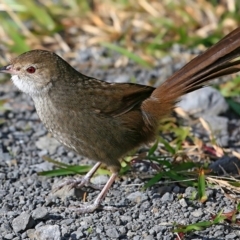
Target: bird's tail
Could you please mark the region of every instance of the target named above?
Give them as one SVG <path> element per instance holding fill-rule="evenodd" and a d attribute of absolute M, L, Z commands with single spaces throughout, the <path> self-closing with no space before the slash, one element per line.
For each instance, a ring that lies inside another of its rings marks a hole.
<path fill-rule="evenodd" d="M 240 71 L 240 60 L 235 58 L 240 57 L 240 27 L 231 32 L 217 43 L 203 53 L 192 60 L 169 78 L 160 86 L 156 88 L 148 99 L 143 102 L 141 108 L 145 122 L 151 125 L 158 122 L 163 117 L 171 112 L 176 102 L 182 95 L 200 88 L 204 85 L 204 83 L 212 79 Z"/>

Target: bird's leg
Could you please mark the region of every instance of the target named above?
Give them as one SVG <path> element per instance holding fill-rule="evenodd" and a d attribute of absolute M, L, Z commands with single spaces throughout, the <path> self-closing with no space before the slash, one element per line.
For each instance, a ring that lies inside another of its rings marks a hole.
<path fill-rule="evenodd" d="M 70 189 L 75 188 L 79 189 L 83 187 L 84 186 L 86 187 L 90 187 L 94 189 L 100 190 L 104 187 L 101 185 L 97 185 L 90 182 L 91 177 L 92 177 L 100 166 L 101 164 L 101 162 L 97 162 L 86 175 L 82 177 L 72 178 L 68 178 L 64 180 L 54 188 L 54 192 L 58 191 L 60 189 L 65 186 L 68 186 L 69 188 Z"/>
<path fill-rule="evenodd" d="M 102 206 L 101 203 L 102 201 L 105 197 L 110 187 L 111 187 L 115 180 L 118 175 L 118 173 L 116 172 L 112 174 L 108 181 L 105 185 L 103 189 L 102 189 L 100 193 L 95 200 L 93 204 L 88 204 L 84 206 L 78 208 L 72 207 L 70 209 L 75 211 L 78 213 L 88 213 L 93 212 L 97 209 L 108 210 L 114 210 L 118 209 L 116 207 L 108 206 Z"/>

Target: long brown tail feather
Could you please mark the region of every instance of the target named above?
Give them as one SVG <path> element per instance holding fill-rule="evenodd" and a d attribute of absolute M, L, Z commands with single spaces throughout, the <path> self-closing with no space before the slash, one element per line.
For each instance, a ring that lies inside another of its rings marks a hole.
<path fill-rule="evenodd" d="M 186 93 L 190 92 L 202 87 L 204 83 L 212 79 L 240 71 L 240 60 L 235 59 L 240 56 L 240 26 L 203 53 L 192 60 L 181 69 L 179 70 L 169 78 L 160 86 L 154 90 L 150 98 L 144 101 L 141 107 L 143 113 L 146 118 L 146 122 L 154 124 L 165 115 L 170 112 L 179 98 Z M 169 112 L 165 110 L 169 108 Z"/>

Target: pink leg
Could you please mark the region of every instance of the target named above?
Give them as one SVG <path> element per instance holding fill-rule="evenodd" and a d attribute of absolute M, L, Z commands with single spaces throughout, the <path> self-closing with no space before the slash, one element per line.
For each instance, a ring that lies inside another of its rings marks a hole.
<path fill-rule="evenodd" d="M 95 200 L 93 204 L 89 204 L 85 206 L 83 206 L 79 208 L 72 208 L 70 209 L 76 211 L 79 213 L 86 213 L 93 212 L 97 209 L 110 210 L 116 210 L 117 208 L 109 206 L 102 206 L 101 203 L 102 201 L 105 197 L 108 191 L 114 182 L 116 178 L 118 175 L 118 173 L 113 173 L 108 181 L 100 193 Z"/>

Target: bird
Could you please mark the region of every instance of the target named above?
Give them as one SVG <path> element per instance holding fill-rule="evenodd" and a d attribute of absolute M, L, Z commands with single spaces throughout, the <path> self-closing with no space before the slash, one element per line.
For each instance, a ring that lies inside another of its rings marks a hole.
<path fill-rule="evenodd" d="M 76 212 L 83 213 L 89 213 L 99 209 L 108 209 L 107 206 L 102 206 L 102 202 L 108 191 L 118 176 L 121 167 L 120 163 L 122 158 L 132 150 L 137 148 L 144 144 L 151 143 L 156 137 L 161 119 L 171 114 L 180 97 L 188 93 L 203 87 L 210 80 L 222 76 L 238 72 L 240 68 L 240 60 L 236 59 L 240 56 L 240 27 L 238 27 L 214 45 L 191 61 L 175 73 L 159 86 L 155 88 L 150 86 L 130 83 L 110 83 L 87 76 L 78 71 L 54 52 L 38 49 L 26 52 L 13 59 L 9 64 L 0 68 L 0 72 L 11 74 L 11 80 L 18 89 L 31 96 L 39 117 L 49 132 L 62 144 L 69 149 L 97 162 L 83 178 L 69 179 L 58 185 L 60 188 L 66 185 L 72 188 L 80 188 L 85 185 L 94 187 L 90 179 L 103 162 L 110 169 L 111 175 L 105 186 L 101 190 L 95 201 L 79 207 Z"/>

